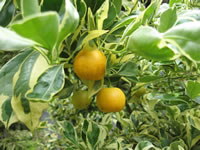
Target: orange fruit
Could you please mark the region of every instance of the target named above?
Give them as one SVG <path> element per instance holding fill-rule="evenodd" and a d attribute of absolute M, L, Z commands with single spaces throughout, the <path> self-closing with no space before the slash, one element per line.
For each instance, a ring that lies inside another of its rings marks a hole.
<path fill-rule="evenodd" d="M 104 88 L 102 89 L 98 92 L 96 100 L 97 106 L 102 112 L 117 112 L 121 111 L 124 107 L 125 106 L 126 98 L 122 90 L 118 88 Z"/>

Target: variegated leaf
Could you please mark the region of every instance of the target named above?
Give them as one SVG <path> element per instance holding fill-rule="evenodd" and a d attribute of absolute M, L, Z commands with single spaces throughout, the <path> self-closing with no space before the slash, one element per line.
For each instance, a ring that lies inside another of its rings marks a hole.
<path fill-rule="evenodd" d="M 28 50 L 24 52 L 19 54 L 2 67 L 0 71 L 0 85 L 4 88 L 0 88 L 0 121 L 2 121 L 6 127 L 8 127 L 13 123 L 17 121 L 18 121 L 14 112 L 13 111 L 11 104 L 12 95 L 13 77 L 18 70 L 20 66 L 20 65 L 24 60 L 24 59 L 30 55 L 32 51 L 30 50 Z"/>
<path fill-rule="evenodd" d="M 49 101 L 52 97 L 54 95 L 60 91 L 63 88 L 64 84 L 64 70 L 63 65 L 58 65 L 54 66 L 45 71 L 39 78 L 36 85 L 35 85 L 33 89 L 30 89 L 27 93 L 26 97 L 30 100 L 37 101 Z"/>
<path fill-rule="evenodd" d="M 36 128 L 38 127 L 40 118 L 44 109 L 46 109 L 48 105 L 48 103 L 34 102 L 29 101 L 25 96 L 26 92 L 32 88 L 33 88 L 35 84 L 36 84 L 39 77 L 44 71 L 50 67 L 44 57 L 39 53 L 35 51 L 32 51 L 23 61 L 18 71 L 14 76 L 13 89 L 13 94 L 11 102 L 11 104 L 15 113 L 16 114 L 18 119 L 22 122 L 32 131 Z"/>
<path fill-rule="evenodd" d="M 72 33 L 74 32 L 78 25 L 79 21 L 79 15 L 76 9 L 70 1 L 71 0 L 65 0 L 65 11 L 64 16 L 59 27 L 59 34 L 57 44 L 57 48 L 58 50 L 61 45 L 62 41 Z M 60 50 L 59 53 L 61 52 Z"/>

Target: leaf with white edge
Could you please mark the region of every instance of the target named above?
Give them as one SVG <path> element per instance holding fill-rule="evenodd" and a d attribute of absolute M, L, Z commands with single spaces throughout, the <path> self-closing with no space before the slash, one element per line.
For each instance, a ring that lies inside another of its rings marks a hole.
<path fill-rule="evenodd" d="M 38 127 L 41 115 L 42 115 L 43 110 L 47 108 L 48 104 L 49 103 L 33 102 L 29 101 L 25 96 L 27 91 L 30 89 L 32 89 L 37 82 L 38 79 L 41 75 L 43 73 L 50 67 L 47 62 L 45 58 L 38 52 L 36 51 L 32 51 L 23 61 L 18 71 L 14 76 L 13 81 L 13 94 L 11 102 L 12 107 L 18 119 L 22 122 L 32 131 L 36 128 Z"/>
<path fill-rule="evenodd" d="M 36 85 L 35 84 L 34 88 L 29 90 L 26 95 L 27 99 L 35 101 L 48 101 L 57 93 L 63 88 L 64 84 L 64 72 L 63 65 L 58 65 L 47 69 L 39 78 Z"/>
<path fill-rule="evenodd" d="M 0 1 L 0 12 L 3 7 L 6 1 L 7 0 L 4 0 Z"/>
<path fill-rule="evenodd" d="M 38 1 L 39 0 L 23 0 L 19 1 L 21 2 L 21 8 L 22 16 L 25 17 L 39 13 L 40 13 L 40 7 Z"/>
<path fill-rule="evenodd" d="M 11 106 L 12 92 L 13 82 L 13 78 L 15 74 L 18 70 L 21 64 L 24 60 L 32 51 L 28 50 L 21 53 L 19 54 L 15 57 L 9 61 L 1 68 L 0 73 L 0 85 L 4 88 L 0 88 L 0 121 L 2 121 L 7 129 L 10 125 L 18 120 Z"/>
<path fill-rule="evenodd" d="M 12 51 L 21 50 L 25 48 L 32 47 L 35 43 L 32 41 L 24 38 L 14 32 L 2 27 L 0 27 L 0 50 L 7 51 Z"/>
<path fill-rule="evenodd" d="M 16 10 L 12 0 L 7 0 L 6 2 L 0 11 L 0 26 L 5 27 L 11 22 L 15 14 Z"/>
<path fill-rule="evenodd" d="M 60 47 L 64 39 L 65 39 L 72 33 L 73 33 L 78 26 L 79 22 L 79 15 L 76 9 L 70 1 L 71 0 L 65 0 L 65 11 L 64 16 L 59 27 L 59 34 L 57 43 L 56 48 L 59 49 L 60 49 Z M 61 53 L 61 50 L 58 52 Z"/>
<path fill-rule="evenodd" d="M 181 54 L 185 56 L 189 59 L 198 63 L 200 62 L 200 54 L 199 56 L 200 50 L 200 37 L 199 39 L 200 31 L 200 22 L 198 21 L 194 22 L 189 22 L 185 23 L 175 26 L 164 33 L 164 38 L 169 42 L 175 46 L 177 47 Z"/>
<path fill-rule="evenodd" d="M 30 39 L 38 43 L 42 46 L 49 50 L 52 50 L 57 40 L 59 27 L 59 17 L 57 13 L 53 12 L 47 12 L 39 14 L 29 17 L 28 17 L 11 25 L 11 29 L 13 30 L 22 36 Z"/>
<path fill-rule="evenodd" d="M 172 59 L 174 55 L 174 52 L 169 48 L 167 44 L 163 39 L 162 34 L 161 34 L 156 30 L 153 28 L 145 26 L 141 26 L 141 27 L 134 32 L 133 32 L 128 41 L 127 48 L 129 50 L 135 53 L 148 59 L 157 60 L 159 61 L 168 60 Z M 147 33 L 149 34 L 146 34 Z"/>
<path fill-rule="evenodd" d="M 77 135 L 76 131 L 73 126 L 71 122 L 67 121 L 64 121 L 64 129 L 63 133 L 66 138 L 73 143 L 73 144 L 78 145 Z"/>
<path fill-rule="evenodd" d="M 103 28 L 104 20 L 107 19 L 109 10 L 109 0 L 106 0 L 102 5 L 97 11 L 95 15 L 96 16 L 96 20 L 97 28 L 98 30 L 102 30 Z"/>
<path fill-rule="evenodd" d="M 116 16 L 117 16 L 116 9 L 113 3 L 111 1 L 109 5 L 108 17 L 104 20 L 103 25 L 103 29 L 106 29 L 112 25 L 115 20 Z"/>
<path fill-rule="evenodd" d="M 96 149 L 97 144 L 101 137 L 99 136 L 100 134 L 100 130 L 99 126 L 95 123 L 94 124 L 93 122 L 89 124 L 88 129 L 86 134 L 88 147 L 92 150 L 95 149 Z"/>

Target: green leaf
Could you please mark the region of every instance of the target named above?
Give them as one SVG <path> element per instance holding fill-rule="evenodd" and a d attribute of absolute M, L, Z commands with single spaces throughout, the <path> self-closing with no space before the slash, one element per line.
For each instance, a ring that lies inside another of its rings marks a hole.
<path fill-rule="evenodd" d="M 111 33 L 121 28 L 126 26 L 126 25 L 131 23 L 131 22 L 137 18 L 137 16 L 135 15 L 131 15 L 133 16 L 129 16 L 122 19 L 118 21 L 110 31 L 109 33 Z"/>
<path fill-rule="evenodd" d="M 149 6 L 148 8 L 147 8 L 141 13 L 140 14 L 136 19 L 135 21 L 134 21 L 130 24 L 129 25 L 124 32 L 122 36 L 122 39 L 126 38 L 125 37 L 130 35 L 142 25 L 146 24 L 150 18 L 154 15 L 155 11 L 158 6 L 156 1 L 153 1 Z"/>
<path fill-rule="evenodd" d="M 44 109 L 46 109 L 49 103 L 32 102 L 28 100 L 25 96 L 28 90 L 33 88 L 41 74 L 47 70 L 50 67 L 44 57 L 40 55 L 40 53 L 36 51 L 32 51 L 23 61 L 17 73 L 14 75 L 13 80 L 13 94 L 11 102 L 12 107 L 18 119 L 22 122 L 32 131 L 36 128 L 38 127 L 40 118 Z"/>
<path fill-rule="evenodd" d="M 40 12 L 40 7 L 38 3 L 38 0 L 23 0 L 19 1 L 21 2 L 21 10 L 23 17 L 25 17 L 36 14 Z"/>
<path fill-rule="evenodd" d="M 119 15 L 119 14 L 121 10 L 122 4 L 122 0 L 112 0 L 113 5 L 114 4 L 117 15 Z"/>
<path fill-rule="evenodd" d="M 108 13 L 108 17 L 104 20 L 103 25 L 103 29 L 105 29 L 111 26 L 113 23 L 117 15 L 115 6 L 114 6 L 112 2 L 110 2 L 109 10 Z"/>
<path fill-rule="evenodd" d="M 0 25 L 4 27 L 8 25 L 12 19 L 14 15 L 15 11 L 15 7 L 12 0 L 4 0 L 1 2 L 0 3 Z M 5 5 L 4 2 L 5 1 L 6 1 Z"/>
<path fill-rule="evenodd" d="M 96 16 L 96 20 L 97 28 L 98 30 L 102 30 L 103 29 L 103 25 L 104 21 L 108 16 L 109 8 L 109 0 L 105 0 L 105 1 L 102 5 L 97 11 L 95 15 Z"/>
<path fill-rule="evenodd" d="M 19 54 L 2 67 L 0 71 L 0 85 L 5 88 L 0 88 L 0 119 L 4 124 L 7 128 L 13 123 L 19 120 L 17 118 L 10 104 L 11 102 L 12 95 L 13 89 L 12 91 L 13 83 L 13 78 L 15 74 L 18 70 L 21 64 L 24 60 L 32 51 L 28 50 L 29 51 L 24 51 L 24 52 Z"/>
<path fill-rule="evenodd" d="M 57 44 L 57 49 L 60 49 L 60 47 L 63 41 L 64 40 L 72 33 L 74 32 L 78 25 L 79 21 L 79 15 L 76 9 L 70 1 L 71 0 L 65 0 L 65 12 L 63 18 L 59 27 L 59 34 Z M 61 50 L 59 50 L 59 55 L 61 52 Z"/>
<path fill-rule="evenodd" d="M 88 8 L 91 8 L 93 14 L 95 14 L 95 13 L 102 5 L 104 1 L 105 3 L 105 0 L 100 0 L 96 1 L 92 0 L 84 0 L 87 5 Z"/>
<path fill-rule="evenodd" d="M 21 50 L 25 48 L 32 47 L 35 43 L 32 41 L 24 38 L 18 35 L 14 32 L 2 27 L 0 27 L 0 50 L 7 51 L 12 51 Z"/>
<path fill-rule="evenodd" d="M 138 73 L 138 68 L 137 64 L 136 64 L 132 62 L 129 61 L 127 62 L 126 63 L 122 65 L 117 74 L 121 76 L 136 76 Z"/>
<path fill-rule="evenodd" d="M 176 141 L 170 144 L 170 150 L 185 150 L 187 147 L 184 141 L 182 140 L 178 140 L 180 141 Z"/>
<path fill-rule="evenodd" d="M 78 35 L 80 35 L 81 31 L 81 30 L 83 27 L 85 23 L 85 20 L 87 19 L 85 19 L 87 11 L 87 7 L 84 1 L 85 0 L 79 0 L 81 1 L 76 1 L 77 8 L 79 13 L 80 18 L 80 22 L 78 27 L 74 33 L 71 39 L 71 41 L 70 45 L 72 45 L 72 43 L 76 40 L 77 40 Z"/>
<path fill-rule="evenodd" d="M 182 2 L 182 0 L 170 0 L 169 3 L 169 4 L 171 8 L 174 4 Z"/>
<path fill-rule="evenodd" d="M 176 22 L 177 18 L 176 9 L 174 8 L 170 8 L 168 9 L 161 14 L 160 20 L 160 24 L 158 28 L 159 33 L 160 32 L 164 32 L 171 28 Z"/>
<path fill-rule="evenodd" d="M 51 11 L 49 10 L 54 11 L 59 12 L 59 11 L 61 8 L 64 0 L 45 0 L 43 1 L 42 2 L 41 11 L 44 11 L 42 12 L 47 11 Z"/>
<path fill-rule="evenodd" d="M 162 35 L 154 29 L 150 27 L 144 26 L 142 26 L 131 35 L 128 41 L 127 48 L 129 50 L 148 59 L 156 60 L 161 61 L 166 60 L 170 60 L 174 56 L 174 52 L 169 48 L 167 44 L 163 39 Z M 149 34 L 146 34 L 147 33 Z"/>
<path fill-rule="evenodd" d="M 47 12 L 45 13 L 44 13 L 36 15 L 29 17 L 26 18 L 21 21 L 15 23 L 11 25 L 11 29 L 13 30 L 22 36 L 30 39 L 38 43 L 42 46 L 49 50 L 52 50 L 57 40 L 58 34 L 59 18 L 57 13 L 53 12 Z"/>
<path fill-rule="evenodd" d="M 170 118 L 168 119 L 175 120 L 179 117 L 177 116 L 180 116 L 180 109 L 176 106 L 171 106 L 167 107 L 166 111 L 167 109 L 167 116 Z"/>
<path fill-rule="evenodd" d="M 139 78 L 139 82 L 150 82 L 161 79 L 162 77 L 161 76 L 151 75 L 146 75 L 144 76 L 143 76 Z"/>
<path fill-rule="evenodd" d="M 135 150 L 150 150 L 150 149 L 155 147 L 151 142 L 147 141 L 142 141 L 140 142 L 136 145 L 136 146 Z"/>
<path fill-rule="evenodd" d="M 92 122 L 91 125 L 90 123 L 86 134 L 87 138 L 87 142 L 89 143 L 87 143 L 90 149 L 92 150 L 96 149 L 97 144 L 101 137 L 99 136 L 100 134 L 100 129 L 97 124 Z"/>
<path fill-rule="evenodd" d="M 31 89 L 27 92 L 26 96 L 29 100 L 44 101 L 48 101 L 57 93 L 63 88 L 64 84 L 64 74 L 63 65 L 58 65 L 49 68 L 39 77 L 37 82 L 33 89 Z"/>
<path fill-rule="evenodd" d="M 73 92 L 75 87 L 75 85 L 68 80 L 65 80 L 65 83 L 63 89 L 55 96 L 58 97 L 60 99 L 65 99 L 69 97 L 69 95 L 70 97 Z"/>
<path fill-rule="evenodd" d="M 67 121 L 64 121 L 64 129 L 63 133 L 66 138 L 74 144 L 78 146 L 78 144 L 77 135 L 75 130 L 71 122 Z"/>
<path fill-rule="evenodd" d="M 200 108 L 199 107 L 191 109 L 187 112 L 186 117 L 190 125 L 199 130 L 200 130 Z"/>
<path fill-rule="evenodd" d="M 175 46 L 177 47 L 181 54 L 185 56 L 189 59 L 193 61 L 200 62 L 200 57 L 199 53 L 200 47 L 200 41 L 199 37 L 200 33 L 200 22 L 196 21 L 197 22 L 190 22 L 181 24 L 174 27 L 170 29 L 165 33 L 164 34 L 164 38 L 169 42 Z"/>
<path fill-rule="evenodd" d="M 195 97 L 200 96 L 200 83 L 196 81 L 187 81 L 186 88 L 186 94 L 192 99 L 197 98 Z"/>

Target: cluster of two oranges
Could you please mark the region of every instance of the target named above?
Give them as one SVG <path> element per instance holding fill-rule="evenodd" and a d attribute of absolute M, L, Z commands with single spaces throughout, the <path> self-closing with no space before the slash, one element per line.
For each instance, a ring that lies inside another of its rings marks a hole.
<path fill-rule="evenodd" d="M 89 80 L 93 81 L 96 80 L 100 80 L 104 78 L 105 71 L 106 67 L 106 64 L 107 60 L 103 52 L 95 48 L 96 49 L 89 49 L 89 50 L 84 48 L 79 52 L 75 58 L 74 63 L 74 71 L 79 78 L 85 80 Z M 96 98 L 96 102 L 97 106 L 101 111 L 106 112 L 118 112 L 122 110 L 125 105 L 125 101 L 126 99 L 124 94 L 121 89 L 113 87 L 111 88 L 102 88 L 98 93 Z M 76 108 L 81 109 L 87 108 L 91 101 L 91 99 L 88 95 L 88 93 L 89 92 L 80 90 L 76 92 L 75 91 L 72 97 L 72 102 L 73 104 Z"/>

